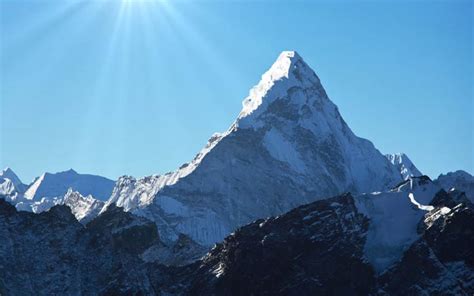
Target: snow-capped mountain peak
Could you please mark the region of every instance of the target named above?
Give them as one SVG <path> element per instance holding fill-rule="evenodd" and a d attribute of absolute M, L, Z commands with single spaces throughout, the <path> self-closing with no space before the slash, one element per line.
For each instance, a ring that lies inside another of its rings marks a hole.
<path fill-rule="evenodd" d="M 79 192 L 75 191 L 70 187 L 65 195 L 64 195 L 62 203 L 70 208 L 72 212 L 78 221 L 85 224 L 97 216 L 104 205 L 104 202 L 96 199 L 90 195 L 86 196 L 82 196 Z"/>
<path fill-rule="evenodd" d="M 46 172 L 36 179 L 29 187 L 23 196 L 28 200 L 39 200 L 44 197 L 57 197 L 62 196 L 67 192 L 70 187 L 84 195 L 91 195 L 100 200 L 105 200 L 109 198 L 115 184 L 112 180 L 99 176 L 78 173 L 72 169 L 66 171 L 55 173 L 50 173 Z"/>
<path fill-rule="evenodd" d="M 264 112 L 267 106 L 271 104 L 273 99 L 278 99 L 277 92 L 284 92 L 293 86 L 302 85 L 309 87 L 316 84 L 319 84 L 319 79 L 311 69 L 295 51 L 284 51 L 279 56 L 276 61 L 267 72 L 263 74 L 260 82 L 250 90 L 249 96 L 243 101 L 243 109 L 239 115 L 239 119 L 244 118 L 253 113 L 259 107 L 260 112 Z M 278 81 L 280 84 L 276 90 L 275 85 Z M 272 90 L 272 95 L 268 95 L 270 90 Z"/>
<path fill-rule="evenodd" d="M 305 117 L 304 114 L 308 112 L 311 106 L 316 106 L 314 101 L 327 99 L 323 88 L 318 77 L 314 72 L 295 51 L 285 51 L 280 54 L 275 63 L 271 66 L 269 70 L 263 74 L 259 83 L 250 90 L 248 97 L 243 100 L 243 107 L 237 119 L 236 123 L 239 128 L 260 128 L 262 123 L 258 118 L 264 114 L 271 114 L 292 120 L 298 120 Z M 311 91 L 317 95 L 311 98 L 309 98 L 297 90 L 302 90 Z M 291 105 L 287 111 L 281 109 Z"/>
<path fill-rule="evenodd" d="M 9 179 L 15 186 L 22 185 L 23 185 L 22 181 L 20 179 L 13 171 L 13 170 L 8 167 L 7 167 L 0 172 L 0 178 Z"/>
<path fill-rule="evenodd" d="M 242 111 L 236 120 L 226 132 L 212 136 L 208 143 L 193 159 L 175 172 L 159 176 L 152 176 L 137 180 L 129 177 L 121 178 L 106 206 L 114 203 L 128 211 L 145 216 L 156 222 L 163 240 L 176 240 L 182 232 L 202 245 L 210 245 L 220 240 L 237 227 L 261 217 L 276 215 L 305 203 L 349 191 L 357 193 L 385 190 L 402 181 L 400 173 L 369 141 L 355 136 L 342 118 L 337 107 L 328 97 L 318 77 L 296 52 L 287 51 L 281 54 L 244 101 Z"/>
<path fill-rule="evenodd" d="M 399 170 L 401 175 L 404 180 L 408 179 L 409 177 L 413 177 L 422 176 L 422 174 L 408 157 L 406 154 L 402 153 L 395 153 L 393 154 L 387 154 L 385 155 L 390 162 Z"/>
<path fill-rule="evenodd" d="M 5 196 L 9 201 L 14 202 L 20 198 L 27 187 L 27 185 L 23 184 L 19 177 L 8 167 L 0 171 L 0 194 Z"/>

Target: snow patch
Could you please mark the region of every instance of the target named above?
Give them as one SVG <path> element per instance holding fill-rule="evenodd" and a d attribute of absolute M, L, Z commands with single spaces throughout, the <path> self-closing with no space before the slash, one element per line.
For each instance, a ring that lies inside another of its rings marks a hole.
<path fill-rule="evenodd" d="M 355 202 L 359 212 L 368 217 L 370 221 L 366 242 L 364 249 L 365 256 L 377 272 L 381 273 L 394 263 L 400 259 L 404 252 L 419 236 L 417 229 L 419 223 L 423 218 L 427 210 L 431 206 L 425 206 L 414 199 L 415 194 L 421 202 L 428 204 L 440 189 L 439 187 L 430 182 L 423 185 L 415 186 L 413 192 L 399 191 L 393 191 L 375 194 L 364 194 L 356 197 Z"/>
<path fill-rule="evenodd" d="M 263 143 L 265 147 L 273 158 L 286 163 L 297 172 L 305 172 L 305 163 L 301 158 L 299 152 L 295 149 L 294 145 L 290 142 L 276 129 L 272 128 L 264 135 Z"/>
<path fill-rule="evenodd" d="M 155 199 L 156 204 L 166 213 L 168 214 L 172 214 L 180 216 L 189 216 L 189 214 L 188 207 L 183 204 L 177 200 L 167 196 L 159 196 L 159 197 Z"/>

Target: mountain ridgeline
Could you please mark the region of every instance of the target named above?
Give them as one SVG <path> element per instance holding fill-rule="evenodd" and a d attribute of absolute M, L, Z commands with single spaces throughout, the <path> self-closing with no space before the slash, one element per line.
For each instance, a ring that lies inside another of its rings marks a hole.
<path fill-rule="evenodd" d="M 336 106 L 329 99 L 318 77 L 296 52 L 290 51 L 282 53 L 243 102 L 243 108 L 237 119 L 226 132 L 214 135 L 203 150 L 189 163 L 182 166 L 178 171 L 162 176 L 152 176 L 139 180 L 129 177 L 120 178 L 107 204 L 114 204 L 139 215 L 144 216 L 156 222 L 164 240 L 175 240 L 179 233 L 184 233 L 202 245 L 211 245 L 221 240 L 237 227 L 259 218 L 280 214 L 300 205 L 346 192 L 360 193 L 386 190 L 403 180 L 398 169 L 367 140 L 355 136 L 343 119 Z"/>
<path fill-rule="evenodd" d="M 357 137 L 346 124 L 337 107 L 328 97 L 317 75 L 295 51 L 284 51 L 244 100 L 241 112 L 227 131 L 213 135 L 194 159 L 174 172 L 137 179 L 130 176 L 120 177 L 116 182 L 99 176 L 80 174 L 72 170 L 54 174 L 45 173 L 26 186 L 10 168 L 0 173 L 0 295 L 341 295 L 472 295 L 474 291 L 474 216 L 473 211 L 474 177 L 463 171 L 445 174 L 433 181 L 422 174 L 404 153 L 382 155 L 370 141 Z"/>

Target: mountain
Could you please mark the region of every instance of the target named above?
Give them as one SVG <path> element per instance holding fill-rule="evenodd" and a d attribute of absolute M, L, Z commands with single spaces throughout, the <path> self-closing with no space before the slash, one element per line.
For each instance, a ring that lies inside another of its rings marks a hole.
<path fill-rule="evenodd" d="M 0 194 L 7 196 L 9 200 L 16 200 L 23 194 L 27 187 L 27 185 L 23 184 L 17 175 L 10 168 L 6 168 L 0 172 Z"/>
<path fill-rule="evenodd" d="M 159 276 L 168 264 L 182 265 L 193 259 L 198 259 L 195 247 L 188 238 L 181 236 L 175 245 L 166 245 L 161 241 L 154 223 L 144 218 L 138 217 L 112 206 L 104 213 L 84 226 L 78 222 L 67 205 L 54 205 L 49 211 L 38 214 L 20 211 L 0 197 L 0 273 L 0 295 L 157 295 L 151 283 L 149 273 Z M 149 270 L 148 265 L 158 266 Z"/>
<path fill-rule="evenodd" d="M 367 232 L 366 243 L 364 249 L 364 256 L 371 264 L 377 273 L 382 272 L 399 260 L 407 248 L 415 241 L 419 238 L 418 225 L 423 218 L 427 211 L 431 211 L 433 207 L 429 205 L 441 188 L 433 183 L 427 176 L 420 177 L 411 177 L 398 185 L 390 191 L 367 194 L 363 194 L 355 197 L 355 202 L 359 212 L 363 214 L 370 219 L 370 225 Z"/>
<path fill-rule="evenodd" d="M 191 241 L 182 235 L 174 246 L 167 246 L 160 237 L 155 223 L 123 211 L 113 205 L 85 226 L 77 222 L 68 207 L 60 205 L 40 214 L 20 212 L 0 198 L 0 241 L 5 242 L 0 245 L 0 294 L 5 295 L 250 295 L 417 295 L 425 293 L 431 295 L 472 295 L 474 291 L 474 235 L 474 213 L 469 204 L 457 203 L 452 193 L 441 190 L 426 177 L 408 179 L 388 192 L 355 196 L 348 193 L 303 205 L 279 216 L 260 219 L 238 229 L 215 246 L 207 255 L 193 263 L 181 265 L 170 262 L 171 258 L 190 258 L 190 254 L 182 254 L 194 248 Z"/>
<path fill-rule="evenodd" d="M 55 173 L 45 173 L 36 179 L 28 188 L 24 194 L 24 199 L 32 201 L 39 201 L 43 198 L 50 198 L 64 196 L 67 192 L 69 188 L 79 192 L 84 196 L 91 195 L 95 198 L 101 200 L 106 200 L 109 198 L 113 188 L 114 188 L 115 182 L 106 178 L 99 176 L 84 174 L 79 174 L 71 169 L 67 171 Z"/>
<path fill-rule="evenodd" d="M 70 208 L 72 213 L 80 223 L 87 223 L 91 220 L 98 216 L 99 212 L 104 207 L 104 202 L 94 198 L 90 195 L 86 197 L 83 196 L 78 192 L 69 189 L 63 198 L 62 203 Z"/>
<path fill-rule="evenodd" d="M 104 209 L 113 204 L 156 222 L 163 241 L 175 241 L 182 232 L 203 245 L 209 246 L 220 240 L 238 227 L 261 217 L 277 215 L 303 204 L 349 191 L 355 193 L 382 191 L 402 181 L 399 171 L 367 140 L 355 136 L 342 118 L 335 104 L 330 101 L 318 77 L 295 51 L 284 51 L 243 102 L 243 108 L 237 119 L 226 132 L 213 135 L 207 144 L 190 163 L 185 164 L 175 172 L 159 176 L 152 176 L 137 180 L 132 177 L 125 176 L 119 179 Z"/>
<path fill-rule="evenodd" d="M 65 204 L 71 208 L 73 213 L 80 222 L 85 223 L 97 216 L 104 205 L 104 201 L 110 196 L 115 183 L 111 180 L 99 176 L 79 174 L 73 170 L 52 174 L 46 173 L 34 180 L 30 186 L 24 185 L 17 176 L 11 169 L 7 168 L 0 173 L 0 195 L 3 195 L 7 201 L 14 205 L 18 210 L 39 213 L 49 210 L 52 206 Z M 95 196 L 99 196 L 102 200 L 96 199 Z M 81 193 L 88 196 L 83 196 Z"/>
<path fill-rule="evenodd" d="M 465 192 L 470 201 L 474 203 L 474 177 L 468 173 L 462 170 L 457 170 L 459 171 L 452 172 L 445 174 L 441 174 L 434 182 L 446 190 L 450 190 L 454 188 L 460 191 Z"/>
<path fill-rule="evenodd" d="M 56 205 L 65 205 L 69 207 L 72 213 L 78 221 L 84 224 L 97 217 L 104 205 L 104 202 L 96 199 L 89 195 L 85 197 L 78 192 L 74 191 L 70 188 L 64 196 L 48 198 L 44 197 L 40 200 L 34 201 L 24 199 L 14 204 L 17 210 L 38 213 L 44 212 L 49 210 Z"/>
<path fill-rule="evenodd" d="M 410 177 L 422 176 L 423 175 L 416 167 L 408 157 L 406 154 L 402 153 L 397 153 L 393 154 L 387 154 L 385 155 L 390 162 L 395 166 L 396 166 L 399 171 L 401 174 L 403 179 L 405 180 L 409 178 Z"/>
<path fill-rule="evenodd" d="M 347 194 L 299 207 L 281 216 L 257 221 L 241 228 L 215 247 L 197 266 L 192 276 L 186 279 L 189 294 L 196 295 L 464 295 L 471 295 L 474 291 L 474 252 L 472 248 L 474 237 L 473 210 L 465 205 L 459 204 L 452 208 L 445 207 L 442 203 L 431 207 L 429 212 L 412 206 L 411 215 L 419 211 L 421 219 L 413 219 L 405 226 L 399 226 L 394 233 L 386 233 L 379 238 L 397 237 L 399 233 L 406 233 L 405 227 L 418 229 L 417 237 L 412 239 L 399 259 L 381 273 L 377 273 L 370 261 L 365 260 L 367 247 L 371 245 L 371 228 L 378 225 L 381 220 L 374 218 L 373 214 L 387 215 L 384 222 L 394 224 L 405 224 L 404 216 L 393 222 L 388 209 L 395 204 L 413 204 L 408 194 L 410 190 L 401 195 L 400 192 L 417 183 L 418 189 L 431 187 L 429 179 L 411 181 L 403 186 L 373 202 L 386 204 L 386 211 L 380 212 L 375 209 L 360 207 L 360 198 Z M 440 195 L 450 197 L 446 192 L 440 191 Z"/>

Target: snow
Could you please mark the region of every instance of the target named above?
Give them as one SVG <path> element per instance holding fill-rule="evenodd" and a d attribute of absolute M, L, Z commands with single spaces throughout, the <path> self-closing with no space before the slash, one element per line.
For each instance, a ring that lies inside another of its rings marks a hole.
<path fill-rule="evenodd" d="M 193 159 L 174 172 L 137 179 L 128 176 L 120 177 L 102 212 L 110 205 L 115 204 L 125 210 L 152 219 L 157 225 L 163 240 L 175 240 L 181 232 L 202 244 L 213 245 L 238 227 L 262 217 L 275 216 L 300 205 L 346 192 L 359 193 L 385 190 L 402 181 L 400 173 L 374 146 L 370 141 L 355 136 L 344 121 L 335 104 L 330 101 L 318 77 L 296 52 L 288 51 L 282 53 L 244 100 L 242 109 L 238 117 L 226 132 L 213 135 L 205 146 Z"/>
<path fill-rule="evenodd" d="M 0 180 L 1 178 L 5 179 L 9 179 L 16 188 L 18 188 L 22 186 L 25 186 L 20 179 L 13 171 L 13 170 L 8 167 L 7 167 L 1 171 L 0 174 Z"/>
<path fill-rule="evenodd" d="M 99 176 L 84 174 L 80 174 L 71 169 L 67 171 L 52 174 L 50 173 L 44 173 L 31 184 L 24 195 L 25 199 L 34 201 L 38 201 L 45 197 L 54 197 L 63 196 L 70 187 L 84 195 L 93 195 L 96 199 L 105 200 L 109 198 L 113 188 L 114 188 L 115 182 L 106 178 Z"/>
<path fill-rule="evenodd" d="M 419 236 L 417 229 L 419 223 L 425 215 L 426 211 L 433 208 L 427 205 L 434 197 L 440 188 L 431 182 L 424 183 L 417 179 L 409 179 L 409 182 L 407 182 L 395 190 L 387 192 L 375 194 L 364 194 L 356 197 L 356 204 L 358 211 L 366 216 L 370 219 L 370 224 L 364 249 L 365 256 L 377 272 L 381 273 L 394 263 L 400 259 L 403 253 Z M 419 200 L 414 200 L 416 196 Z"/>
<path fill-rule="evenodd" d="M 223 274 L 224 276 L 225 270 L 225 265 L 221 262 L 219 262 L 218 266 L 215 270 L 214 269 L 212 273 L 214 274 L 216 278 L 220 278 Z"/>
<path fill-rule="evenodd" d="M 387 159 L 399 170 L 401 174 L 403 179 L 406 180 L 410 177 L 414 177 L 423 175 L 416 167 L 408 157 L 406 154 L 402 153 L 397 153 L 393 154 L 386 154 Z"/>
<path fill-rule="evenodd" d="M 9 179 L 0 177 L 0 194 L 5 195 L 9 195 L 15 192 L 16 189 L 14 183 Z"/>
<path fill-rule="evenodd" d="M 44 197 L 39 200 L 33 200 L 25 199 L 15 204 L 15 207 L 20 211 L 26 211 L 36 213 L 41 213 L 49 210 L 56 205 L 66 205 L 70 208 L 72 213 L 79 222 L 86 223 L 97 216 L 105 203 L 90 196 L 83 197 L 79 192 L 73 191 L 70 187 L 64 196 L 50 197 Z"/>
<path fill-rule="evenodd" d="M 19 177 L 8 167 L 1 171 L 0 172 L 0 195 L 4 195 L 6 200 L 14 204 L 20 201 L 25 190 L 27 186 L 20 181 Z"/>
<path fill-rule="evenodd" d="M 33 200 L 35 197 L 36 193 L 38 189 L 41 185 L 46 175 L 46 173 L 45 173 L 40 176 L 41 177 L 36 178 L 34 182 L 32 183 L 24 194 L 24 198 L 28 200 Z"/>
<path fill-rule="evenodd" d="M 418 208 L 419 209 L 425 211 L 431 211 L 435 208 L 433 206 L 429 205 L 423 205 L 416 201 L 414 196 L 413 193 L 409 193 L 408 196 L 411 202 L 417 206 Z"/>
<path fill-rule="evenodd" d="M 274 100 L 284 96 L 289 89 L 294 86 L 299 86 L 310 87 L 315 84 L 319 84 L 319 79 L 313 71 L 307 66 L 299 55 L 294 51 L 283 51 L 268 71 L 263 74 L 259 83 L 251 89 L 248 97 L 242 103 L 243 107 L 239 115 L 237 120 L 239 127 L 243 128 L 248 127 L 254 128 L 260 125 L 251 119 L 258 115 L 266 111 L 268 107 Z M 252 118 L 248 117 L 253 113 Z M 253 114 L 257 110 L 257 114 Z"/>
<path fill-rule="evenodd" d="M 80 194 L 79 192 L 75 191 L 71 188 L 69 188 L 68 191 L 62 200 L 62 204 L 64 204 L 70 207 L 71 211 L 78 221 L 84 223 L 88 222 L 97 216 L 104 205 L 104 202 L 96 199 L 93 196 L 89 195 L 85 197 Z"/>
<path fill-rule="evenodd" d="M 188 208 L 183 204 L 175 199 L 165 196 L 159 196 L 156 200 L 156 204 L 160 206 L 167 214 L 171 214 L 184 216 L 188 216 L 189 214 Z"/>
<path fill-rule="evenodd" d="M 263 140 L 264 145 L 271 155 L 273 157 L 276 159 L 286 163 L 297 172 L 305 172 L 305 163 L 301 158 L 298 151 L 297 151 L 292 143 L 285 139 L 283 135 L 277 130 L 277 129 L 273 128 L 267 132 Z"/>

